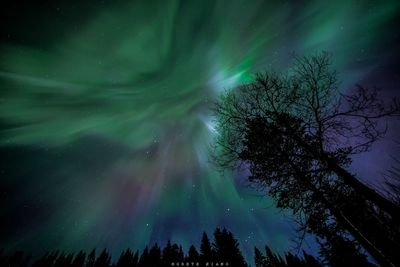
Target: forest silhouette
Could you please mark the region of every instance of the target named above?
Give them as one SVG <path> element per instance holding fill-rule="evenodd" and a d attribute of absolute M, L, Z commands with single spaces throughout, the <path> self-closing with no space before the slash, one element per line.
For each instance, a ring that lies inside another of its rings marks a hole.
<path fill-rule="evenodd" d="M 99 253 L 94 249 L 90 252 L 66 253 L 58 250 L 49 252 L 37 259 L 32 259 L 32 256 L 22 251 L 12 252 L 0 251 L 0 266 L 15 267 L 121 267 L 155 267 L 178 266 L 224 266 L 243 267 L 250 266 L 246 262 L 239 247 L 238 241 L 231 232 L 226 229 L 217 228 L 213 234 L 213 241 L 210 240 L 205 232 L 203 234 L 198 251 L 194 245 L 190 246 L 186 254 L 181 246 L 175 243 L 168 242 L 162 249 L 157 243 L 150 247 L 146 247 L 140 251 L 134 251 L 127 249 L 120 254 L 121 255 L 113 260 L 111 254 L 105 249 Z M 262 253 L 257 247 L 255 247 L 254 256 L 254 266 L 259 267 L 267 267 L 274 266 L 278 267 L 293 266 L 303 267 L 308 266 L 312 267 L 323 266 L 317 259 L 303 251 L 300 255 L 295 255 L 288 253 L 281 255 L 272 252 L 272 251 L 267 245 Z"/>

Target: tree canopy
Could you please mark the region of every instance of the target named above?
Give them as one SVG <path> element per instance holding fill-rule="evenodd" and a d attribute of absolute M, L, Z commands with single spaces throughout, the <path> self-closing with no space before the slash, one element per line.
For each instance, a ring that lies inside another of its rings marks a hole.
<path fill-rule="evenodd" d="M 400 116 L 400 105 L 396 98 L 386 102 L 378 98 L 377 91 L 360 86 L 351 95 L 340 94 L 336 71 L 332 69 L 332 59 L 329 53 L 323 52 L 308 57 L 295 56 L 293 66 L 288 73 L 280 74 L 272 71 L 256 74 L 254 81 L 230 90 L 223 94 L 215 106 L 216 126 L 217 132 L 214 159 L 217 165 L 222 168 L 249 167 L 251 174 L 249 179 L 264 187 L 276 201 L 278 207 L 292 209 L 301 219 L 302 228 L 319 236 L 333 248 L 333 243 L 352 243 L 356 241 L 384 266 L 393 266 L 394 262 L 399 263 L 399 259 L 392 247 L 399 247 L 399 231 L 395 226 L 400 217 L 400 206 L 363 183 L 357 176 L 347 170 L 353 155 L 368 151 L 373 143 L 382 138 L 387 130 L 386 118 Z M 373 232 L 377 229 L 382 229 L 386 241 L 382 242 Z"/>

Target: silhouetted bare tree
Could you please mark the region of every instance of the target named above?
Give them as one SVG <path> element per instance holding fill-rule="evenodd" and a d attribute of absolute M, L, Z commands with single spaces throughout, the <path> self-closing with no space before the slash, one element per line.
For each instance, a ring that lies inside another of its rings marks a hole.
<path fill-rule="evenodd" d="M 400 115 L 399 103 L 395 98 L 388 104 L 378 99 L 376 90 L 370 90 L 360 86 L 352 96 L 339 94 L 335 70 L 331 70 L 331 59 L 329 54 L 321 53 L 310 57 L 295 57 L 295 64 L 288 75 L 281 75 L 271 72 L 257 74 L 254 82 L 229 91 L 221 96 L 215 107 L 217 131 L 214 159 L 218 166 L 224 168 L 245 165 L 250 167 L 251 175 L 249 179 L 266 187 L 271 195 L 276 199 L 278 207 L 291 208 L 296 213 L 304 214 L 308 228 L 315 232 L 320 231 L 318 223 L 334 220 L 343 228 L 350 232 L 377 261 L 386 266 L 393 266 L 392 260 L 397 257 L 382 247 L 378 248 L 357 226 L 343 210 L 356 207 L 349 202 L 352 196 L 363 199 L 362 208 L 367 208 L 372 212 L 378 210 L 391 220 L 398 222 L 400 215 L 400 207 L 360 181 L 355 175 L 346 170 L 352 155 L 367 151 L 372 144 L 385 135 L 387 127 L 381 120 L 387 117 Z M 314 228 L 309 226 L 314 220 Z M 335 200 L 341 200 L 340 206 Z"/>

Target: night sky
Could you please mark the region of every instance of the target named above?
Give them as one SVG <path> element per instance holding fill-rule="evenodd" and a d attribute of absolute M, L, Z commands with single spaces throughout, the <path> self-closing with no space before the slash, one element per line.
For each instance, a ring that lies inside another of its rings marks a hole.
<path fill-rule="evenodd" d="M 254 245 L 262 246 L 267 242 L 277 253 L 292 248 L 293 229 L 288 216 L 273 207 L 273 202 L 259 190 L 253 190 L 245 180 L 245 175 L 226 171 L 223 176 L 210 161 L 209 152 L 215 133 L 210 107 L 220 92 L 250 81 L 256 71 L 271 69 L 284 70 L 291 65 L 293 52 L 304 55 L 324 50 L 332 53 L 335 68 L 339 71 L 342 92 L 350 92 L 356 83 L 382 88 L 380 94 L 385 97 L 399 95 L 399 21 L 400 2 L 396 1 L 245 1 L 80 1 L 38 1 L 17 6 L 14 0 L 1 6 L 0 89 L 0 246 L 9 249 L 22 249 L 38 253 L 57 248 L 69 251 L 107 247 L 114 255 L 127 247 L 140 248 L 153 243 L 165 244 L 168 239 L 182 244 L 186 250 L 191 243 L 199 244 L 202 231 L 212 232 L 217 226 L 226 227 L 235 234 L 247 256 L 252 252 Z M 352 167 L 366 182 L 375 183 L 391 163 L 390 156 L 400 152 L 399 145 L 394 142 L 398 136 L 399 124 L 391 123 L 387 140 L 374 146 L 371 152 L 356 158 Z"/>

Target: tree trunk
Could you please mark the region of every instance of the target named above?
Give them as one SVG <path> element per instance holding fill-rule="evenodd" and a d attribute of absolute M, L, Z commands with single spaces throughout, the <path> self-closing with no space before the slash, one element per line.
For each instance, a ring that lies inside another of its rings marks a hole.
<path fill-rule="evenodd" d="M 325 154 L 319 152 L 301 139 L 300 137 L 294 136 L 295 140 L 316 158 L 327 164 L 328 168 L 338 175 L 338 177 L 342 178 L 344 182 L 350 186 L 358 193 L 363 196 L 368 200 L 374 203 L 381 209 L 391 215 L 392 218 L 397 220 L 400 219 L 400 207 L 386 198 L 381 195 L 377 192 L 371 188 L 359 181 L 356 177 L 340 166 L 337 163 L 334 159 L 332 159 Z"/>
<path fill-rule="evenodd" d="M 364 196 L 368 200 L 372 201 L 374 203 L 380 208 L 388 213 L 395 219 L 400 219 L 400 207 L 386 198 L 381 195 L 377 192 L 364 184 L 346 170 L 339 166 L 336 162 L 325 155 L 322 155 L 321 157 L 332 171 L 333 171 L 340 177 L 357 192 Z"/>
<path fill-rule="evenodd" d="M 330 210 L 337 220 L 339 222 L 343 225 L 345 229 L 349 231 L 352 236 L 365 248 L 368 252 L 381 266 L 394 267 L 396 266 L 376 247 L 359 231 L 357 227 L 353 225 L 349 219 L 343 214 L 341 210 L 337 208 L 332 204 L 319 192 L 315 192 L 328 209 Z"/>
<path fill-rule="evenodd" d="M 342 226 L 345 229 L 363 246 L 366 250 L 381 266 L 386 267 L 396 267 L 386 255 L 370 241 L 368 239 L 343 213 L 343 212 L 328 200 L 320 190 L 315 187 L 315 185 L 310 182 L 304 177 L 303 181 L 304 180 L 308 185 L 311 190 L 328 210 L 329 210 L 336 219 Z M 288 159 L 289 164 L 291 165 L 299 176 L 303 176 L 297 167 Z"/>

